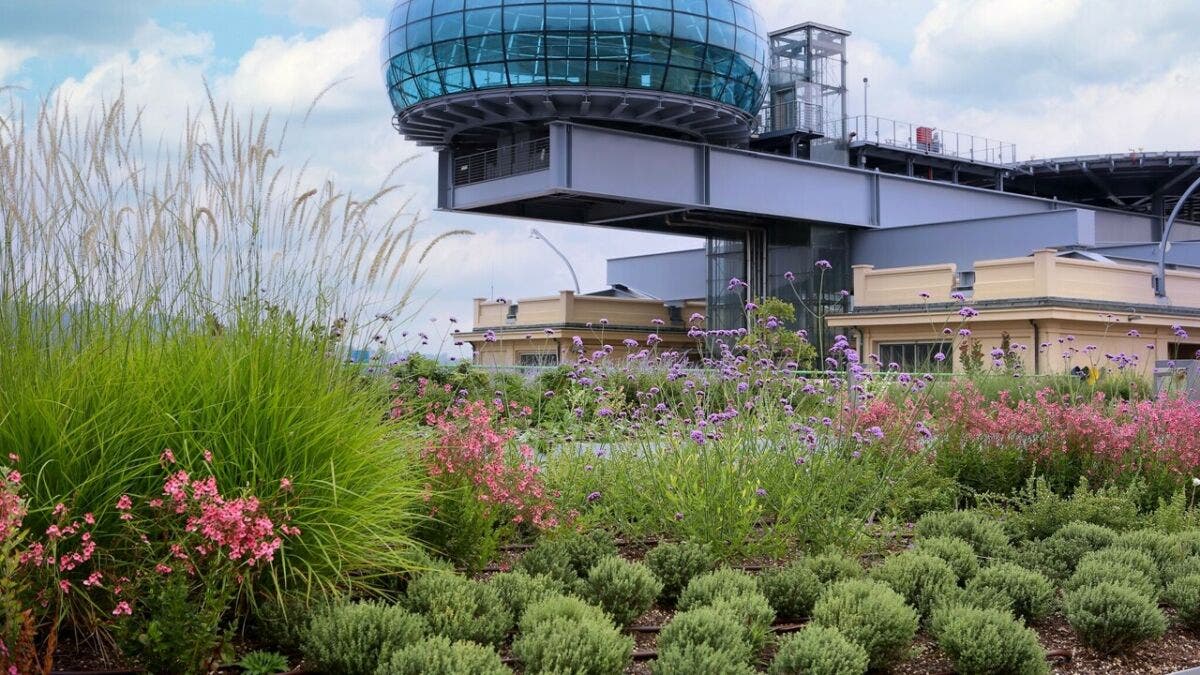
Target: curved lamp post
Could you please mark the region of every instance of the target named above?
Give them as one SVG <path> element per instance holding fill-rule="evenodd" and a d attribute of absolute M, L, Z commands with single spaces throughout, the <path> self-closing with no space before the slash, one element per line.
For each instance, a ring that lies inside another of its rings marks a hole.
<path fill-rule="evenodd" d="M 1200 187 L 1200 178 L 1197 178 L 1182 195 L 1172 211 L 1164 226 L 1162 237 L 1158 247 L 1158 267 L 1155 279 L 1155 294 L 1160 298 L 1166 298 L 1166 263 L 1165 259 L 1169 243 L 1169 237 L 1175 221 L 1189 197 Z"/>
<path fill-rule="evenodd" d="M 538 239 L 542 241 L 562 259 L 570 272 L 574 282 L 576 294 L 581 294 L 581 290 L 578 278 L 573 267 L 566 256 L 555 246 L 537 229 L 533 227 L 530 234 L 531 238 Z"/>

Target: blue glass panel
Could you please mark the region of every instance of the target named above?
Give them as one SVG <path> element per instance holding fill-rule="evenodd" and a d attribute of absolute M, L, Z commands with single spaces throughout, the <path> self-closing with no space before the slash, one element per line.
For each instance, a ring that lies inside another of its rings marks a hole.
<path fill-rule="evenodd" d="M 719 21 L 709 20 L 708 25 L 708 43 L 714 46 L 732 50 L 735 48 L 737 31 L 735 27 L 731 24 Z"/>
<path fill-rule="evenodd" d="M 512 61 L 508 62 L 509 81 L 511 86 L 546 84 L 545 63 L 544 59 L 534 61 Z"/>
<path fill-rule="evenodd" d="M 698 42 L 704 42 L 706 38 L 707 28 L 707 20 L 702 17 L 678 12 L 674 14 L 674 25 L 673 36 L 679 39 L 683 39 Z"/>
<path fill-rule="evenodd" d="M 634 11 L 633 24 L 633 31 L 639 33 L 666 36 L 672 35 L 673 16 L 670 12 L 651 9 L 638 9 Z"/>
<path fill-rule="evenodd" d="M 444 95 L 444 90 L 441 84 L 440 77 L 436 71 L 418 76 L 414 80 L 422 98 L 431 98 Z"/>
<path fill-rule="evenodd" d="M 544 57 L 544 46 L 545 36 L 541 33 L 514 33 L 506 36 L 506 58 L 512 60 L 520 60 Z"/>
<path fill-rule="evenodd" d="M 706 46 L 700 43 L 681 40 L 674 40 L 673 42 L 670 60 L 670 65 L 675 66 L 679 66 L 698 69 L 703 67 L 706 53 Z"/>
<path fill-rule="evenodd" d="M 625 62 L 630 52 L 629 43 L 629 37 L 625 35 L 595 35 L 591 37 L 588 57 L 592 59 L 617 60 Z"/>
<path fill-rule="evenodd" d="M 504 43 L 502 35 L 488 35 L 477 37 L 467 38 L 466 42 L 469 61 L 473 63 L 483 63 L 503 61 L 504 57 Z"/>
<path fill-rule="evenodd" d="M 433 11 L 435 14 L 439 14 L 462 10 L 464 6 L 463 0 L 434 0 L 434 7 Z"/>
<path fill-rule="evenodd" d="M 508 82 L 504 63 L 500 62 L 473 66 L 472 70 L 474 83 L 477 88 L 485 88 L 504 87 L 508 85 Z"/>
<path fill-rule="evenodd" d="M 557 84 L 576 85 L 585 83 L 587 68 L 587 60 L 577 59 L 547 60 L 547 84 Z"/>
<path fill-rule="evenodd" d="M 592 60 L 588 62 L 588 86 L 609 87 L 625 87 L 628 70 L 628 62 L 623 59 L 616 60 Z"/>
<path fill-rule="evenodd" d="M 409 11 L 407 17 L 408 22 L 429 17 L 433 14 L 433 0 L 412 0 L 409 4 Z"/>
<path fill-rule="evenodd" d="M 736 23 L 736 15 L 732 0 L 708 0 L 708 16 L 713 19 L 725 21 L 731 23 Z"/>
<path fill-rule="evenodd" d="M 414 79 L 406 79 L 400 82 L 399 87 L 404 97 L 408 100 L 414 103 L 421 99 L 421 94 Z"/>
<path fill-rule="evenodd" d="M 671 92 L 688 95 L 693 94 L 695 91 L 700 72 L 698 71 L 685 68 L 680 68 L 672 66 L 667 69 L 664 85 L 665 90 Z"/>
<path fill-rule="evenodd" d="M 674 7 L 676 11 L 686 12 L 702 16 L 708 16 L 707 0 L 675 0 Z"/>
<path fill-rule="evenodd" d="M 671 50 L 671 39 L 667 37 L 634 35 L 632 39 L 630 59 L 635 62 L 640 62 L 666 65 L 670 58 Z"/>
<path fill-rule="evenodd" d="M 504 6 L 504 15 L 505 30 L 509 32 L 526 31 L 539 31 L 543 29 L 545 7 L 539 4 L 533 5 Z"/>
<path fill-rule="evenodd" d="M 444 86 L 447 93 L 453 93 L 467 91 L 473 88 L 469 69 L 464 67 L 444 69 L 441 73 Z"/>
<path fill-rule="evenodd" d="M 500 0 L 465 0 L 465 8 L 468 10 L 474 9 L 498 7 L 502 4 Z"/>
<path fill-rule="evenodd" d="M 744 27 L 753 30 L 757 30 L 756 14 L 749 6 L 734 0 L 734 9 L 737 23 L 740 27 Z"/>
<path fill-rule="evenodd" d="M 661 90 L 666 70 L 665 66 L 640 63 L 630 63 L 627 86 L 634 88 L 657 90 Z"/>
<path fill-rule="evenodd" d="M 739 27 L 737 33 L 737 38 L 736 51 L 751 59 L 756 59 L 758 52 L 758 36 L 752 31 Z"/>
<path fill-rule="evenodd" d="M 545 35 L 545 45 L 544 52 L 546 57 L 550 62 L 551 72 L 553 72 L 553 61 L 559 59 L 586 59 L 588 53 L 590 34 L 585 32 L 575 33 L 549 33 Z"/>
<path fill-rule="evenodd" d="M 433 40 L 437 42 L 459 38 L 463 37 L 463 13 L 458 13 L 435 16 L 432 22 Z"/>
<path fill-rule="evenodd" d="M 672 0 L 634 0 L 634 7 L 643 7 L 656 8 L 668 10 L 672 10 Z"/>
<path fill-rule="evenodd" d="M 465 42 L 461 40 L 456 41 L 442 42 L 434 44 L 434 57 L 440 69 L 441 68 L 463 66 L 468 63 L 466 46 Z"/>
<path fill-rule="evenodd" d="M 585 31 L 589 29 L 589 7 L 585 4 L 563 4 L 555 3 L 546 5 L 546 31 Z"/>
<path fill-rule="evenodd" d="M 631 18 L 631 10 L 630 6 L 600 5 L 593 4 L 591 8 L 591 30 L 599 32 L 618 32 L 623 33 L 630 32 Z"/>
<path fill-rule="evenodd" d="M 709 47 L 706 62 L 706 68 L 717 75 L 727 76 L 730 72 L 735 61 L 741 58 L 730 50 L 718 47 Z"/>
<path fill-rule="evenodd" d="M 410 48 L 430 44 L 432 35 L 431 28 L 431 21 L 428 19 L 409 23 L 407 27 L 407 42 Z"/>
<path fill-rule="evenodd" d="M 501 8 L 488 8 L 468 11 L 465 14 L 465 35 L 471 36 L 502 32 L 503 27 L 503 17 Z"/>
<path fill-rule="evenodd" d="M 416 74 L 426 73 L 435 70 L 437 64 L 433 54 L 433 49 L 431 45 L 426 45 L 412 49 L 409 54 L 413 73 Z"/>

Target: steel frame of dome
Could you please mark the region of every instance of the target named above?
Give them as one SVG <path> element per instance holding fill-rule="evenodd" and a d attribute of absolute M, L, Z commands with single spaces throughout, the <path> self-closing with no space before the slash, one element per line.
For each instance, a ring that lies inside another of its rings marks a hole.
<path fill-rule="evenodd" d="M 554 119 L 571 119 L 649 129 L 715 143 L 745 143 L 767 88 L 767 44 L 762 21 L 747 0 L 399 0 L 393 9 L 388 34 L 383 41 L 384 73 L 395 110 L 395 129 L 421 145 L 486 144 L 517 128 Z"/>

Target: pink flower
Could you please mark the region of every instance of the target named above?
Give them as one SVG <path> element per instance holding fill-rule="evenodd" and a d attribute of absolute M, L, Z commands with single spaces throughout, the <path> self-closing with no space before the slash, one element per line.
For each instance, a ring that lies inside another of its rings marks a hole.
<path fill-rule="evenodd" d="M 11 462 L 16 463 L 20 462 L 20 458 L 17 454 L 13 453 L 9 453 L 8 458 Z"/>
<path fill-rule="evenodd" d="M 123 494 L 118 500 L 116 507 L 119 510 L 126 511 L 132 508 L 132 501 L 128 494 Z"/>
<path fill-rule="evenodd" d="M 83 582 L 84 587 L 101 587 L 102 574 L 100 571 L 93 571 Z"/>
<path fill-rule="evenodd" d="M 160 461 L 165 464 L 172 464 L 176 462 L 176 459 L 171 449 L 165 449 L 160 456 Z"/>
<path fill-rule="evenodd" d="M 112 613 L 115 616 L 125 615 L 127 616 L 132 614 L 132 610 L 131 607 L 127 601 L 119 601 L 115 607 Z"/>
<path fill-rule="evenodd" d="M 173 572 L 173 568 L 167 565 L 162 563 L 158 563 L 155 567 L 156 572 L 161 575 L 168 575 Z"/>
<path fill-rule="evenodd" d="M 212 463 L 213 459 L 213 455 L 211 451 L 206 449 L 203 453 L 203 458 L 206 463 Z"/>
<path fill-rule="evenodd" d="M 60 589 L 63 593 L 69 593 L 71 588 L 70 583 L 66 580 L 60 580 L 58 585 Z"/>
<path fill-rule="evenodd" d="M 15 484 L 20 483 L 22 477 L 21 473 L 16 470 L 11 470 L 7 477 L 8 482 Z"/>
<path fill-rule="evenodd" d="M 284 477 L 280 479 L 280 490 L 286 492 L 291 492 L 293 487 L 292 481 L 288 477 Z"/>
<path fill-rule="evenodd" d="M 84 521 L 89 525 L 94 525 L 96 521 L 94 515 L 89 512 L 84 514 Z"/>

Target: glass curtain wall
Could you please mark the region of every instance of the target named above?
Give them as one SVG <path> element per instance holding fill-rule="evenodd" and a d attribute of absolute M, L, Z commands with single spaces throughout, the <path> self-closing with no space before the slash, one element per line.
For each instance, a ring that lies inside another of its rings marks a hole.
<path fill-rule="evenodd" d="M 705 98 L 756 113 L 765 95 L 768 54 L 764 23 L 746 0 L 425 0 L 400 0 L 393 8 L 382 48 L 383 67 L 394 107 L 399 110 L 439 96 L 484 89 L 568 85 L 655 90 Z"/>

